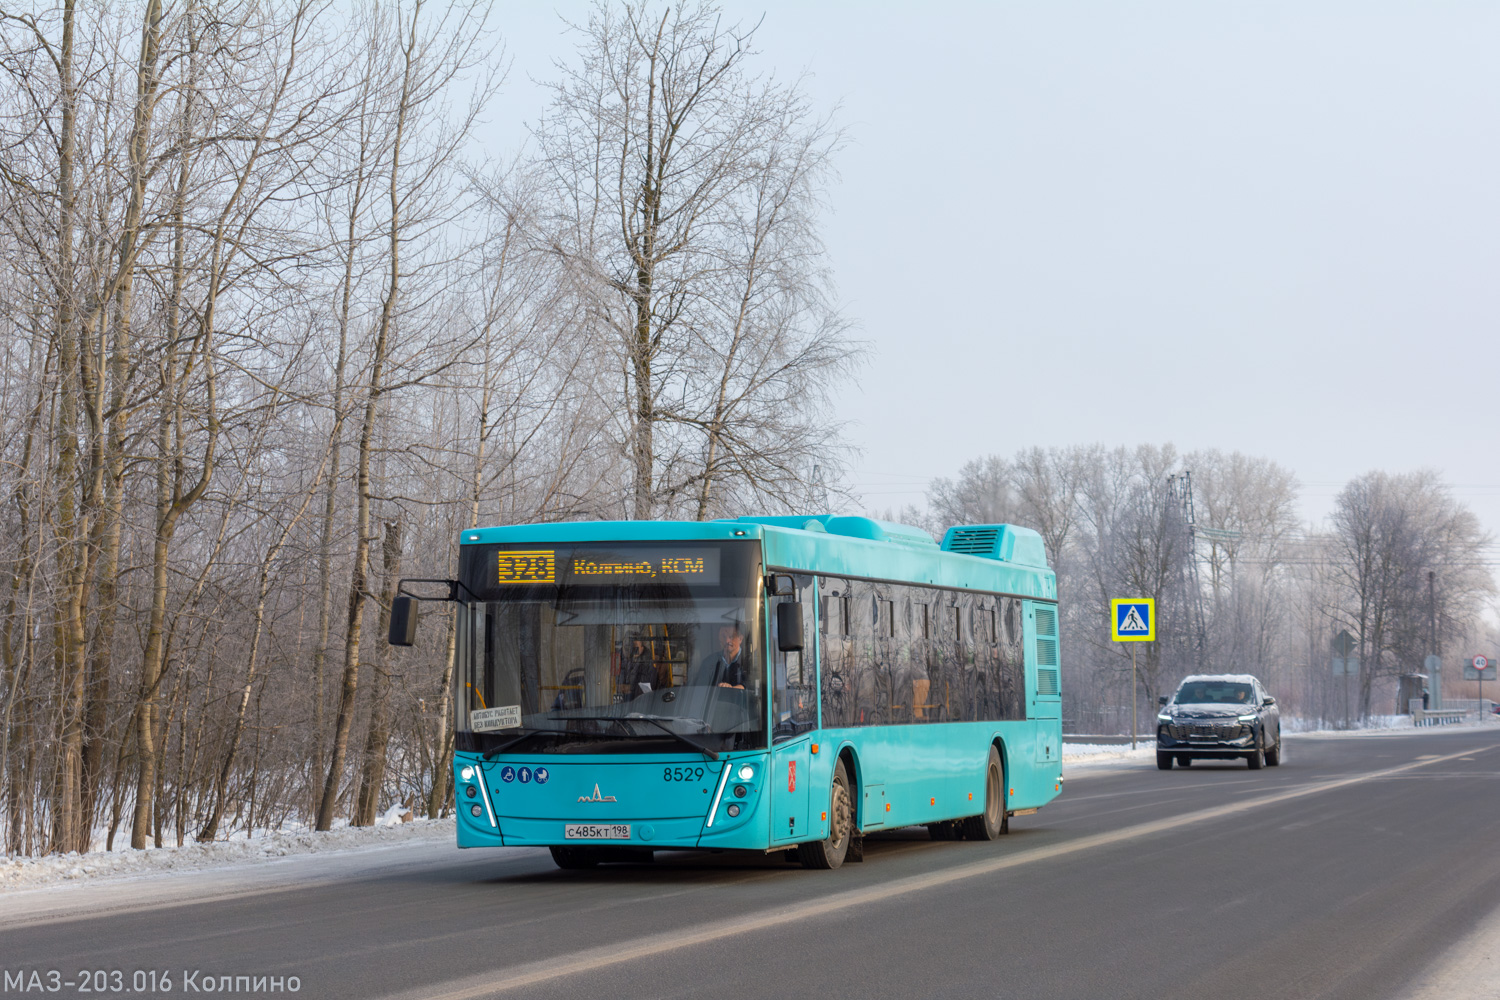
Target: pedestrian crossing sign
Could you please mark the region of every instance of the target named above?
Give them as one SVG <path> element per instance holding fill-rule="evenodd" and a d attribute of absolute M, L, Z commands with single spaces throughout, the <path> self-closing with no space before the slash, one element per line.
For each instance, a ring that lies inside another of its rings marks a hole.
<path fill-rule="evenodd" d="M 1112 604 L 1112 641 L 1151 641 L 1155 640 L 1154 599 L 1113 599 Z"/>

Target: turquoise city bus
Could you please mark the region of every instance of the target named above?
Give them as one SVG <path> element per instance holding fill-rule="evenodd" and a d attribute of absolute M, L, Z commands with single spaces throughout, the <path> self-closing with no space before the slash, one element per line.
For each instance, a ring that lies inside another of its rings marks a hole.
<path fill-rule="evenodd" d="M 690 522 L 590 522 L 494 527 L 463 532 L 457 581 L 445 581 L 458 608 L 455 774 L 458 847 L 546 846 L 564 869 L 649 857 L 654 850 L 790 851 L 807 868 L 833 868 L 862 857 L 862 838 L 873 831 L 925 824 L 936 839 L 993 839 L 1008 829 L 1009 816 L 1032 813 L 1059 794 L 1062 779 L 1056 584 L 1037 533 L 1007 524 L 953 527 L 940 545 L 919 529 L 859 517 L 801 516 Z M 392 609 L 391 642 L 410 646 L 416 631 L 414 581 L 405 581 Z"/>

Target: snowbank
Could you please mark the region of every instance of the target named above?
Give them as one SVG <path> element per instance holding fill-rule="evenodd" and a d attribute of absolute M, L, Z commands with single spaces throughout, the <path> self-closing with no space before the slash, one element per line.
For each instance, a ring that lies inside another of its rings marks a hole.
<path fill-rule="evenodd" d="M 1155 747 L 1154 739 L 1138 739 L 1136 749 L 1132 750 L 1127 738 L 1121 737 L 1124 742 L 1116 744 L 1080 744 L 1064 742 L 1062 746 L 1062 762 L 1065 767 L 1082 765 L 1091 766 L 1122 762 L 1134 762 L 1139 760 L 1154 759 Z"/>
<path fill-rule="evenodd" d="M 137 851 L 128 848 L 36 857 L 0 857 L 0 892 L 101 877 L 122 877 L 197 870 L 260 861 L 284 856 L 340 851 L 429 839 L 454 839 L 454 819 L 400 821 L 402 807 L 394 807 L 378 818 L 376 827 L 356 828 L 343 824 L 321 834 L 300 825 L 247 838 L 241 832 L 230 839 L 207 844 L 192 842 Z"/>

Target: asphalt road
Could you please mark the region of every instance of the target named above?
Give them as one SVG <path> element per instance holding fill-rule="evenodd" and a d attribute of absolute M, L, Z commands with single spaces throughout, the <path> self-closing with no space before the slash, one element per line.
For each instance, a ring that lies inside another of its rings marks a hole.
<path fill-rule="evenodd" d="M 1289 737 L 1286 763 L 1254 773 L 1238 763 L 1159 772 L 1153 764 L 1071 772 L 1061 798 L 996 843 L 932 842 L 920 828 L 868 838 L 865 861 L 833 872 L 810 872 L 774 859 L 684 854 L 659 855 L 656 864 L 563 873 L 540 851 L 465 852 L 434 846 L 392 852 L 311 880 L 229 885 L 185 877 L 171 897 L 138 896 L 119 884 L 76 890 L 49 917 L 0 905 L 0 969 L 60 971 L 65 982 L 83 969 L 123 970 L 172 969 L 174 997 L 182 995 L 181 970 L 219 975 L 298 976 L 303 997 L 765 997 L 1188 998 L 1202 1000 L 1408 997 L 1450 949 L 1500 908 L 1500 855 L 1493 842 L 1500 814 L 1500 728 L 1351 738 Z"/>

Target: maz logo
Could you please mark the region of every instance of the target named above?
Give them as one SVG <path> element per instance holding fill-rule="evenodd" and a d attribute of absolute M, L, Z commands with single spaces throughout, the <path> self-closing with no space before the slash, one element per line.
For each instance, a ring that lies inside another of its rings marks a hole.
<path fill-rule="evenodd" d="M 597 783 L 594 787 L 592 796 L 579 796 L 577 802 L 617 802 L 616 797 L 612 795 L 606 796 L 601 795 L 599 786 Z"/>

